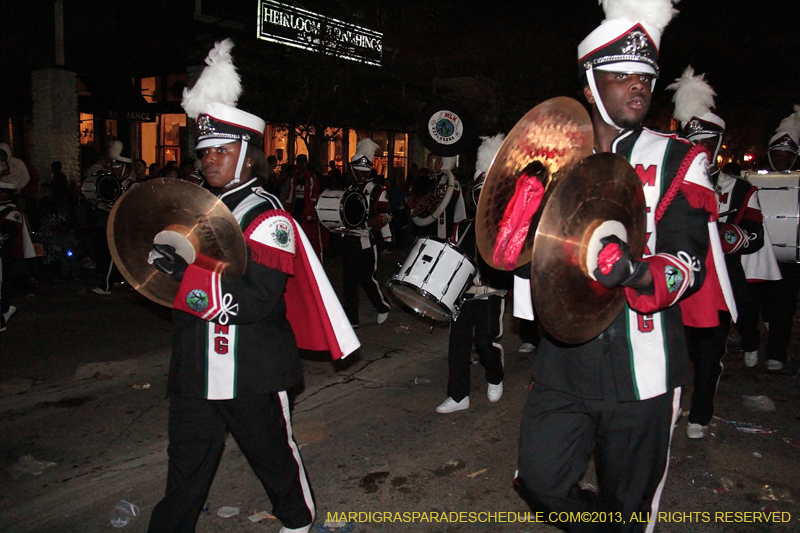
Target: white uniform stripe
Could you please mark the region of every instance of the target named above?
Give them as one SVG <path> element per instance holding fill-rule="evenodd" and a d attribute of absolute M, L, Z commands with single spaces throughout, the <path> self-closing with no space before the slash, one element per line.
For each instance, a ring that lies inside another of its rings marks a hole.
<path fill-rule="evenodd" d="M 504 332 L 503 327 L 503 322 L 505 306 L 505 298 L 501 298 L 500 312 L 498 320 L 499 322 L 499 332 L 496 338 L 498 340 L 502 337 Z M 499 349 L 501 357 L 501 365 L 504 369 L 505 363 L 504 355 L 505 357 L 504 349 L 503 345 L 499 342 L 492 342 L 492 346 Z"/>
<path fill-rule="evenodd" d="M 650 517 L 657 517 L 660 500 L 666 480 L 669 466 L 669 461 L 671 446 L 671 442 L 675 426 L 681 416 L 681 386 L 673 390 L 672 417 L 670 429 L 670 438 L 666 455 L 666 462 L 664 468 L 664 472 L 653 498 L 650 509 Z M 646 529 L 646 533 L 653 533 L 657 519 L 648 522 Z"/>
<path fill-rule="evenodd" d="M 291 450 L 298 467 L 298 475 L 300 479 L 304 499 L 312 517 L 312 523 L 315 516 L 315 506 L 308 481 L 300 455 L 299 450 L 293 438 L 291 423 L 290 408 L 288 396 L 285 391 L 280 391 L 278 395 L 281 402 L 283 415 L 287 427 L 286 435 L 287 443 Z"/>
<path fill-rule="evenodd" d="M 373 256 L 373 265 L 371 279 L 373 284 L 374 284 L 382 302 L 386 307 L 391 307 L 389 303 L 386 299 L 381 289 L 379 284 L 375 278 L 375 273 L 378 267 L 378 257 L 377 246 L 372 246 Z"/>
<path fill-rule="evenodd" d="M 206 397 L 210 400 L 223 400 L 235 398 L 235 391 L 237 368 L 236 354 L 237 326 L 233 325 L 223 326 L 208 321 L 207 328 L 207 393 Z"/>

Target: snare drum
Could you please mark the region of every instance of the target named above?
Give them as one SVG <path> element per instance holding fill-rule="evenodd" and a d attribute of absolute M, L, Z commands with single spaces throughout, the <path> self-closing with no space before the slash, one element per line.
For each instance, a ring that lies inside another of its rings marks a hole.
<path fill-rule="evenodd" d="M 122 194 L 122 186 L 119 180 L 110 174 L 102 173 L 98 173 L 87 178 L 82 185 L 81 189 L 84 196 L 87 200 L 94 202 L 114 203 Z"/>
<path fill-rule="evenodd" d="M 758 188 L 758 195 L 764 219 L 764 223 L 772 243 L 775 256 L 778 261 L 800 263 L 800 171 L 791 172 L 745 173 L 744 177 Z"/>
<path fill-rule="evenodd" d="M 477 271 L 476 263 L 451 244 L 429 236 L 416 240 L 407 259 L 389 282 L 390 288 L 398 298 L 422 316 L 440 321 L 454 320 L 458 314 L 464 292 L 472 281 Z"/>
<path fill-rule="evenodd" d="M 320 194 L 315 207 L 316 213 L 320 223 L 332 231 L 345 233 L 351 230 L 362 227 L 367 219 L 367 212 L 366 199 L 362 193 L 354 189 L 344 190 L 326 190 Z"/>

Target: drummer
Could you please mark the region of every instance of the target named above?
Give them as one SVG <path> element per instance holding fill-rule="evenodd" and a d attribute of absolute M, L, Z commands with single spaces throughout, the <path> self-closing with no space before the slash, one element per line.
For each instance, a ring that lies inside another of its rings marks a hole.
<path fill-rule="evenodd" d="M 488 384 L 487 395 L 489 402 L 498 402 L 503 393 L 504 348 L 499 341 L 503 333 L 502 323 L 504 314 L 507 279 L 506 273 L 492 268 L 484 261 L 478 252 L 474 223 L 474 219 L 458 223 L 451 241 L 479 265 L 476 276 L 465 292 L 465 299 L 459 310 L 458 316 L 450 325 L 448 352 L 448 374 L 447 399 L 436 408 L 436 412 L 446 414 L 468 409 L 470 405 L 471 371 L 471 349 L 474 344 Z M 504 135 L 500 134 L 494 137 L 485 137 L 478 151 L 474 184 L 471 192 L 476 206 L 491 162 L 502 143 Z"/>
<path fill-rule="evenodd" d="M 376 182 L 377 174 L 373 168 L 374 155 L 379 146 L 371 139 L 365 138 L 358 141 L 355 153 L 351 158 L 350 169 L 355 183 L 354 188 L 364 195 L 368 215 L 365 227 L 344 235 L 341 242 L 343 266 L 342 270 L 343 288 L 343 306 L 351 325 L 355 328 L 360 326 L 358 294 L 358 284 L 365 291 L 377 314 L 376 320 L 379 325 L 385 323 L 388 318 L 390 305 L 375 277 L 378 265 L 378 241 L 391 242 L 392 236 L 389 222 L 391 221 L 391 208 L 385 188 Z"/>
<path fill-rule="evenodd" d="M 615 522 L 607 531 L 643 531 L 654 523 L 630 523 L 632 512 L 644 512 L 655 518 L 666 476 L 672 430 L 679 416 L 681 386 L 691 379 L 679 301 L 700 289 L 706 277 L 706 260 L 709 248 L 709 211 L 715 211 L 715 199 L 706 173 L 707 157 L 684 139 L 643 128 L 658 70 L 657 58 L 661 32 L 675 13 L 670 0 L 650 0 L 633 3 L 611 0 L 603 3 L 608 18 L 578 46 L 578 63 L 582 71 L 583 93 L 590 106 L 595 152 L 614 152 L 626 157 L 641 179 L 647 207 L 647 239 L 643 259 L 634 258 L 623 239 L 614 235 L 602 239 L 595 279 L 606 288 L 621 288 L 627 299 L 626 305 L 603 333 L 581 345 L 568 345 L 547 335 L 541 341 L 534 364 L 532 382 L 523 415 L 516 486 L 534 511 L 558 511 L 601 511 Z M 578 485 L 595 451 L 599 485 L 597 492 L 584 490 Z M 555 525 L 568 531 L 587 531 L 585 524 L 564 521 Z M 706 301 L 715 318 L 721 302 Z M 674 199 L 662 198 L 671 185 L 677 187 Z"/>
<path fill-rule="evenodd" d="M 223 202 L 243 229 L 248 254 L 245 273 L 239 277 L 221 277 L 211 258 L 191 264 L 177 251 L 183 249 L 179 233 L 169 237 L 176 245 L 155 244 L 149 258 L 154 267 L 181 282 L 173 306 L 174 337 L 168 384 L 169 408 L 169 462 L 165 497 L 153 508 L 149 532 L 194 530 L 230 431 L 273 503 L 272 513 L 283 523 L 282 533 L 308 533 L 315 515 L 315 504 L 305 469 L 292 434 L 288 391 L 304 379 L 294 329 L 303 345 L 324 336 L 323 342 L 336 358 L 350 352 L 359 345 L 351 329 L 339 326 L 345 316 L 334 297 L 338 317 L 334 321 L 324 288 L 331 290 L 307 238 L 277 198 L 257 185 L 266 168 L 262 146 L 265 121 L 234 106 L 242 88 L 230 58 L 231 40 L 218 43 L 207 59 L 208 65 L 192 89 L 184 93 L 183 104 L 188 116 L 197 119 L 199 133 L 196 146 L 201 158 L 206 188 Z M 340 329 L 356 343 L 341 344 Z M 232 100 L 219 102 L 219 95 L 232 95 Z M 330 330 L 336 334 L 335 344 L 328 334 Z"/>
<path fill-rule="evenodd" d="M 771 281 L 764 284 L 764 298 L 763 319 L 769 324 L 768 339 L 765 357 L 766 370 L 777 372 L 783 370 L 788 360 L 788 346 L 790 342 L 795 313 L 797 308 L 797 299 L 800 292 L 800 263 L 779 259 L 778 264 L 782 278 L 778 281 Z M 795 112 L 783 120 L 769 141 L 768 150 L 769 161 L 773 171 L 780 172 L 790 172 L 795 165 L 800 143 L 800 106 L 794 106 Z M 769 213 L 773 215 L 784 215 L 787 213 Z"/>

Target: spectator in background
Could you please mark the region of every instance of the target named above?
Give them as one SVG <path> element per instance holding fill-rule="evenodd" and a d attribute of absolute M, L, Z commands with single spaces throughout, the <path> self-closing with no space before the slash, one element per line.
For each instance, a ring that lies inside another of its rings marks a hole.
<path fill-rule="evenodd" d="M 160 177 L 160 169 L 158 165 L 159 164 L 153 163 L 149 166 L 149 170 L 148 174 L 147 179 L 155 179 Z"/>
<path fill-rule="evenodd" d="M 267 157 L 267 175 L 262 180 L 262 187 L 268 192 L 279 197 L 280 189 L 279 176 L 276 171 L 278 163 L 275 155 L 271 155 Z"/>
<path fill-rule="evenodd" d="M 135 181 L 140 183 L 146 181 L 148 178 L 146 174 L 147 168 L 146 162 L 142 159 L 135 159 L 133 163 L 133 177 Z"/>
<path fill-rule="evenodd" d="M 344 181 L 342 172 L 337 168 L 335 160 L 331 160 L 329 163 L 328 180 L 328 184 L 331 189 L 338 190 L 346 188 Z"/>
<path fill-rule="evenodd" d="M 50 184 L 53 193 L 53 197 L 57 207 L 65 207 L 67 203 L 68 197 L 69 182 L 66 176 L 62 171 L 62 165 L 60 161 L 55 161 L 51 163 L 51 168 L 52 176 Z"/>

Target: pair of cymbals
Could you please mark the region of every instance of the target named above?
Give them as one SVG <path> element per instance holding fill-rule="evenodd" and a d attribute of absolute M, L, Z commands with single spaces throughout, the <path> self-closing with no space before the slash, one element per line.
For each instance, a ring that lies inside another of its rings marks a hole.
<path fill-rule="evenodd" d="M 479 251 L 484 260 L 493 268 L 505 270 L 505 266 L 494 263 L 494 249 L 505 210 L 514 195 L 518 179 L 532 162 L 539 162 L 545 170 L 544 185 L 548 190 L 551 183 L 557 180 L 580 161 L 592 153 L 594 138 L 590 118 L 583 105 L 571 98 L 559 97 L 545 101 L 528 112 L 509 133 L 495 156 L 486 176 L 478 204 L 475 227 Z M 516 264 L 518 268 L 530 262 L 536 221 L 541 210 L 541 206 L 534 218 Z M 549 193 L 547 190 L 541 204 L 545 205 Z"/>
<path fill-rule="evenodd" d="M 108 220 L 107 235 L 110 251 L 115 263 L 127 281 L 140 293 L 158 303 L 172 308 L 180 283 L 171 276 L 163 273 L 148 263 L 148 258 L 157 235 L 167 230 L 186 238 L 194 248 L 195 255 L 200 254 L 225 265 L 222 273 L 227 276 L 239 276 L 245 273 L 247 257 L 246 247 L 241 229 L 231 212 L 220 199 L 201 187 L 188 181 L 170 178 L 163 178 L 143 182 L 131 188 L 115 203 Z"/>

